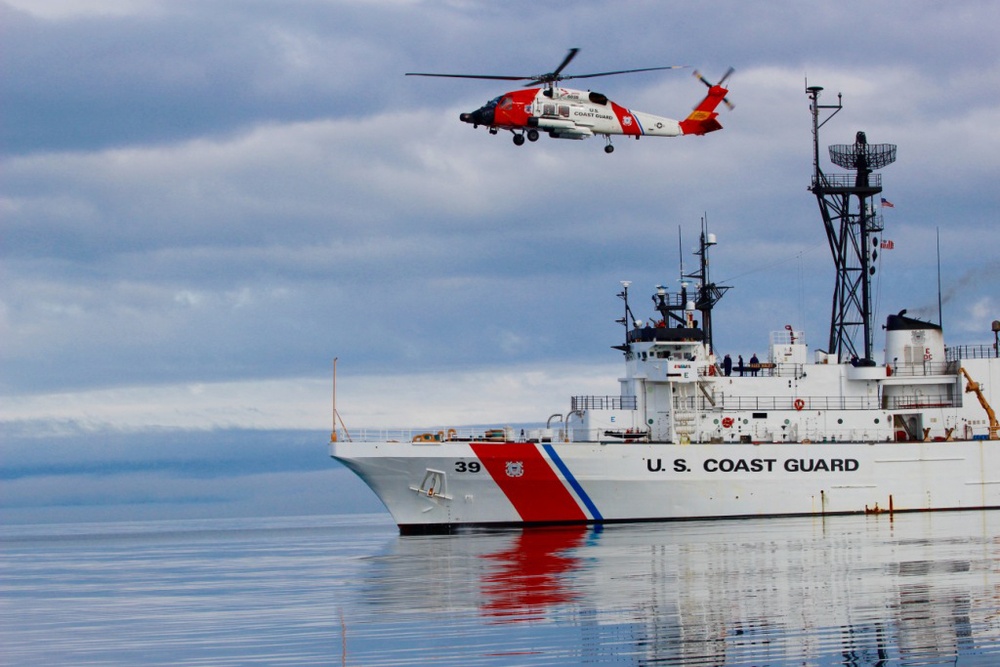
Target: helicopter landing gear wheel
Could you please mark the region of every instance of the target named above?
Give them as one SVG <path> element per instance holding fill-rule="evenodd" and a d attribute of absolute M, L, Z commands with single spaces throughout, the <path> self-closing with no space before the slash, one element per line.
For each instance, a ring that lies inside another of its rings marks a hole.
<path fill-rule="evenodd" d="M 513 136 L 513 141 L 515 145 L 520 146 L 525 143 L 525 138 L 524 134 L 519 134 L 515 133 Z"/>
<path fill-rule="evenodd" d="M 539 135 L 538 130 L 532 129 L 527 131 L 527 137 L 528 141 L 533 142 L 538 141 Z"/>
<path fill-rule="evenodd" d="M 614 150 L 614 146 L 609 143 L 605 146 L 604 150 L 607 154 L 611 154 Z"/>

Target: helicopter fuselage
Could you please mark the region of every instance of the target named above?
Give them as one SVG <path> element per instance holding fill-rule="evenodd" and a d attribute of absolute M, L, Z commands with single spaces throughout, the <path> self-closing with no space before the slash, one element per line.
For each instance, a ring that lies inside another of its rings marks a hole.
<path fill-rule="evenodd" d="M 501 80 L 528 80 L 530 85 L 543 84 L 539 87 L 511 91 L 493 99 L 474 111 L 460 114 L 460 120 L 476 127 L 485 126 L 492 135 L 502 130 L 512 131 L 515 145 L 522 145 L 526 140 L 536 142 L 543 130 L 555 139 L 583 139 L 599 134 L 606 137 L 605 153 L 615 150 L 611 143 L 611 135 L 672 137 L 683 135 L 701 135 L 722 129 L 715 108 L 723 102 L 731 109 L 732 105 L 726 97 L 728 90 L 722 86 L 734 70 L 730 68 L 717 83 L 713 84 L 696 71 L 693 75 L 709 88 L 709 92 L 688 117 L 680 121 L 628 109 L 610 100 L 601 93 L 563 88 L 557 85 L 558 81 L 681 68 L 686 66 L 663 66 L 609 71 L 566 76 L 561 73 L 578 53 L 579 48 L 572 48 L 559 66 L 551 72 L 534 76 L 482 74 L 462 74 L 411 72 L 406 76 Z"/>
<path fill-rule="evenodd" d="M 722 128 L 716 120 L 714 110 L 695 111 L 688 119 L 681 121 L 625 108 L 597 92 L 554 87 L 550 88 L 534 88 L 512 91 L 491 100 L 478 110 L 460 114 L 460 119 L 475 126 L 487 126 L 492 134 L 502 129 L 515 132 L 515 143 L 522 144 L 525 136 L 532 141 L 537 140 L 539 132 L 547 132 L 551 138 L 583 139 L 599 134 L 603 135 L 648 136 L 672 137 L 687 134 L 703 134 Z M 709 93 L 709 98 L 722 99 L 728 91 L 716 85 Z"/>
<path fill-rule="evenodd" d="M 488 102 L 482 107 L 470 113 L 461 113 L 461 120 L 476 126 L 483 125 L 495 130 L 529 131 L 533 129 L 547 132 L 554 138 L 582 139 L 598 134 L 644 136 L 677 136 L 683 133 L 679 121 L 625 108 L 600 93 L 562 88 L 533 88 L 509 92 Z"/>

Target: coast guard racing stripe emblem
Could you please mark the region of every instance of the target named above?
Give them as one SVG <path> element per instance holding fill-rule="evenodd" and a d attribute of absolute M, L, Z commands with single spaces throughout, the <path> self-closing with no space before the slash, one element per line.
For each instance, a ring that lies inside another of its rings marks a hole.
<path fill-rule="evenodd" d="M 474 443 L 470 446 L 478 458 L 512 504 L 523 522 L 587 521 L 588 518 L 562 480 L 558 477 L 549 461 L 544 457 L 535 444 L 529 443 L 480 444 Z"/>
<path fill-rule="evenodd" d="M 521 477 L 524 473 L 524 464 L 520 461 L 508 461 L 505 470 L 508 477 Z"/>

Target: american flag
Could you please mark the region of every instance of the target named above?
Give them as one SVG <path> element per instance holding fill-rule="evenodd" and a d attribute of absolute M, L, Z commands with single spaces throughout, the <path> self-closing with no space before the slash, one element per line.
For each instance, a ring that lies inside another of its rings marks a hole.
<path fill-rule="evenodd" d="M 881 203 L 882 207 L 893 208 L 894 206 L 895 205 L 888 200 L 883 197 L 881 199 Z"/>

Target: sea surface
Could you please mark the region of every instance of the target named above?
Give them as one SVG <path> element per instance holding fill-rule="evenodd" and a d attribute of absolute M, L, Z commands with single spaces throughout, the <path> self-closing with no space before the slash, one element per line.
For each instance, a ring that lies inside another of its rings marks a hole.
<path fill-rule="evenodd" d="M 1000 512 L 973 512 L 698 522 L 475 532 L 443 536 L 400 536 L 386 515 L 0 526 L 0 663 L 7 665 L 452 665 L 726 665 L 781 666 L 1000 665 Z"/>

